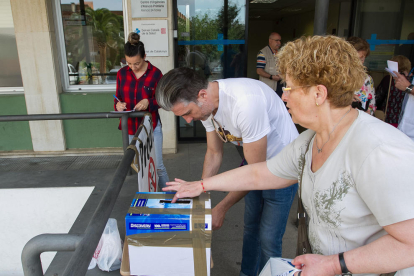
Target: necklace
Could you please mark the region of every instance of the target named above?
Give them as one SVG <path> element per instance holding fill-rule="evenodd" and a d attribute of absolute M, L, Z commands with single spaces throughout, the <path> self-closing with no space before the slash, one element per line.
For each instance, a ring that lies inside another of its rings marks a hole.
<path fill-rule="evenodd" d="M 328 140 L 323 144 L 321 148 L 318 147 L 317 142 L 317 138 L 315 134 L 315 142 L 317 149 L 318 152 L 316 153 L 321 153 L 323 148 L 328 141 L 330 140 L 330 136 L 338 125 L 346 115 L 350 112 L 352 108 L 350 108 L 350 110 L 348 110 L 338 122 L 333 128 L 331 132 L 328 135 Z"/>

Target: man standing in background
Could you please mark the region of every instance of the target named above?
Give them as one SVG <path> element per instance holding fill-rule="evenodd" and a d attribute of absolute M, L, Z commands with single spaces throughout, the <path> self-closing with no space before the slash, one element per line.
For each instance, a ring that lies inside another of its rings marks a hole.
<path fill-rule="evenodd" d="M 281 88 L 280 82 L 281 78 L 276 70 L 277 59 L 276 55 L 281 45 L 281 37 L 278 33 L 274 32 L 269 35 L 269 43 L 267 46 L 260 50 L 257 56 L 257 60 L 256 71 L 259 76 L 259 80 L 265 83 L 275 91 L 281 97 L 283 92 Z"/>

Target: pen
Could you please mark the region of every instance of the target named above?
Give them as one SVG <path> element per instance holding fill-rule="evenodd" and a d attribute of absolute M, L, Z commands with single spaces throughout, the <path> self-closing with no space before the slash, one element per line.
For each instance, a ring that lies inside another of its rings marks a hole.
<path fill-rule="evenodd" d="M 117 102 L 122 102 L 114 95 L 112 96 L 117 100 L 119 101 Z"/>
<path fill-rule="evenodd" d="M 113 96 L 118 102 L 122 102 L 114 95 Z M 135 109 L 132 110 L 135 111 Z"/>

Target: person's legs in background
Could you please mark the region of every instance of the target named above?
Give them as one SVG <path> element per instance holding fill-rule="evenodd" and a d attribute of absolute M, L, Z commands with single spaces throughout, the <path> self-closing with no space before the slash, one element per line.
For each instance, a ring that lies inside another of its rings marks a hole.
<path fill-rule="evenodd" d="M 260 257 L 261 255 L 260 226 L 263 204 L 262 191 L 251 191 L 244 197 L 245 201 L 244 228 L 243 239 L 242 260 L 240 276 L 256 276 L 259 268 Z"/>
<path fill-rule="evenodd" d="M 288 187 L 283 189 L 258 191 L 250 191 L 245 197 L 244 231 L 243 240 L 242 260 L 240 276 L 255 276 L 259 274 L 270 257 L 282 257 L 282 240 L 285 230 L 291 206 L 298 188 L 297 184 Z M 243 147 L 236 147 L 240 155 L 243 159 L 241 166 L 247 165 L 243 152 Z"/>
<path fill-rule="evenodd" d="M 260 242 L 260 223 L 263 206 L 263 202 L 262 191 L 251 191 L 244 197 L 245 201 L 244 226 L 243 240 L 242 257 L 240 276 L 257 276 L 259 267 L 261 251 Z M 235 146 L 242 159 L 240 167 L 248 164 L 244 157 L 243 147 L 239 146 Z"/>
<path fill-rule="evenodd" d="M 163 163 L 162 151 L 163 141 L 162 127 L 160 121 L 158 121 L 158 123 L 155 129 L 154 130 L 154 140 L 155 152 L 157 169 L 158 177 L 159 177 L 158 186 L 160 190 L 160 192 L 162 188 L 166 187 L 166 182 L 169 182 L 169 178 L 165 167 Z"/>
<path fill-rule="evenodd" d="M 129 141 L 130 144 L 132 140 L 134 136 L 134 135 L 128 135 Z"/>
<path fill-rule="evenodd" d="M 284 189 L 272 190 L 266 190 L 262 191 L 263 201 L 263 207 L 260 224 L 260 231 L 261 253 L 259 271 L 261 271 L 270 257 L 282 257 L 282 239 L 285 232 L 287 222 L 292 203 L 299 185 L 295 184 Z"/>

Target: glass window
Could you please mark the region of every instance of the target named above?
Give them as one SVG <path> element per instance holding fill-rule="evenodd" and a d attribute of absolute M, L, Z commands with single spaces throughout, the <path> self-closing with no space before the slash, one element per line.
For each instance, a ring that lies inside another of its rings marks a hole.
<path fill-rule="evenodd" d="M 387 65 L 386 61 L 390 59 L 395 55 L 403 55 L 411 61 L 411 67 L 414 66 L 414 17 L 411 15 L 414 8 L 414 2 L 410 0 L 399 0 L 395 1 L 379 0 L 363 0 L 357 2 L 355 21 L 354 35 L 361 37 L 367 40 L 371 47 L 371 53 L 366 59 L 365 64 L 370 71 L 384 72 L 384 69 Z"/>
<path fill-rule="evenodd" d="M 246 71 L 245 30 L 246 0 L 222 0 L 216 1 L 194 0 L 177 0 L 178 52 L 178 66 L 192 68 L 201 76 L 211 81 L 225 78 L 246 77 Z M 205 139 L 206 135 L 205 129 L 200 121 L 187 123 L 181 116 L 178 120 L 179 130 L 179 140 L 184 140 Z"/>
<path fill-rule="evenodd" d="M 245 0 L 239 0 L 205 1 L 201 0 L 177 0 L 178 38 L 178 67 L 191 67 L 200 74 L 210 80 L 225 78 L 245 77 L 246 55 L 244 50 L 245 42 Z"/>
<path fill-rule="evenodd" d="M 4 91 L 8 92 L 13 91 L 23 91 L 21 74 L 17 50 L 16 40 L 15 36 L 14 27 L 11 8 L 10 4 L 10 0 L 0 0 L 0 65 L 0 91 Z"/>
<path fill-rule="evenodd" d="M 61 0 L 59 3 L 60 8 L 59 13 L 61 20 L 61 53 L 64 66 L 63 70 L 64 74 L 64 83 L 67 90 L 96 89 L 102 90 L 102 86 L 110 86 L 114 89 L 117 71 L 126 64 L 124 56 L 124 29 L 122 0 L 106 0 L 84 1 L 74 2 L 70 0 Z"/>

